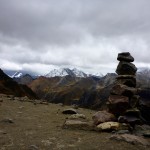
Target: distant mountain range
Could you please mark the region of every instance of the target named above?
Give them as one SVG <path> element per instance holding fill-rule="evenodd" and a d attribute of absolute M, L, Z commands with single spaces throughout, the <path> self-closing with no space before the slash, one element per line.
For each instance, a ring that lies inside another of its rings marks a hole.
<path fill-rule="evenodd" d="M 48 78 L 55 77 L 61 77 L 68 76 L 68 75 L 73 77 L 77 77 L 84 78 L 91 76 L 100 77 L 104 76 L 100 73 L 90 74 L 88 74 L 76 68 L 71 69 L 69 68 L 62 68 L 58 69 L 54 69 L 52 70 L 48 73 L 44 75 L 43 74 L 39 75 L 36 75 L 36 74 L 32 72 L 22 71 L 18 71 L 4 70 L 4 71 L 9 77 L 14 78 L 20 78 L 27 74 L 31 76 L 34 79 L 40 77 L 38 76 L 43 76 Z"/>
<path fill-rule="evenodd" d="M 55 69 L 50 71 L 49 73 L 44 76 L 47 77 L 57 77 L 55 76 L 59 77 L 63 77 L 69 75 L 73 77 L 80 77 L 84 78 L 88 76 L 87 74 L 82 71 L 75 68 L 73 69 L 65 68 L 61 68 L 59 69 Z"/>
<path fill-rule="evenodd" d="M 76 103 L 79 105 L 86 107 L 94 108 L 98 108 L 103 105 L 104 105 L 107 100 L 110 93 L 110 91 L 113 86 L 115 81 L 116 75 L 115 73 L 107 73 L 104 77 L 100 74 L 95 75 L 91 75 L 87 74 L 82 71 L 75 68 L 74 69 L 64 68 L 60 68 L 62 69 L 57 69 L 51 70 L 48 74 L 41 76 L 36 76 L 33 74 L 31 75 L 26 72 L 15 72 L 10 76 L 12 77 L 14 81 L 18 82 L 20 84 L 24 84 L 26 85 L 34 91 L 39 98 L 44 99 L 50 102 L 57 103 L 71 104 Z M 137 87 L 142 89 L 146 88 L 150 88 L 150 70 L 146 69 L 144 70 L 140 70 L 137 74 Z"/>

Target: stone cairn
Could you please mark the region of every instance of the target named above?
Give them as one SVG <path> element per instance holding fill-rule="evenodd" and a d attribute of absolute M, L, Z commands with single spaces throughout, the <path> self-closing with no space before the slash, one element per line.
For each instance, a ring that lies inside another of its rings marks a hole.
<path fill-rule="evenodd" d="M 133 127 L 136 125 L 134 124 L 139 124 L 141 123 L 140 116 L 140 112 L 137 108 L 139 100 L 138 91 L 136 87 L 136 73 L 137 69 L 135 65 L 132 63 L 134 60 L 134 59 L 130 54 L 129 52 L 122 52 L 124 53 L 119 53 L 118 56 L 117 60 L 120 61 L 117 67 L 116 72 L 119 75 L 116 77 L 116 81 L 114 87 L 112 88 L 110 96 L 109 95 L 108 106 L 109 112 L 114 114 L 117 118 L 119 123 L 127 123 L 131 125 Z"/>

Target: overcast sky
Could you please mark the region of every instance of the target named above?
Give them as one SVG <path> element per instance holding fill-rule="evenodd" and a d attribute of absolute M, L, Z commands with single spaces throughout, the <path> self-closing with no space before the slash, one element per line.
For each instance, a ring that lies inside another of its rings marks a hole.
<path fill-rule="evenodd" d="M 0 68 L 4 69 L 19 70 L 29 70 L 44 74 L 54 68 L 65 67 L 75 67 L 86 72 L 99 72 L 103 73 L 110 72 L 114 72 L 118 63 L 116 59 L 119 52 L 128 51 L 134 56 L 135 60 L 134 64 L 138 67 L 150 67 L 150 0 L 0 0 Z"/>

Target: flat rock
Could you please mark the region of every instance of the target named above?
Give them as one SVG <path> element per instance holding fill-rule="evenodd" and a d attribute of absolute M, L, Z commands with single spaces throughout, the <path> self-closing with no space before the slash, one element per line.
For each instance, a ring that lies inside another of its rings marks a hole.
<path fill-rule="evenodd" d="M 111 93 L 111 94 L 116 95 L 121 95 L 129 97 L 131 97 L 136 94 L 137 94 L 137 89 L 132 87 L 129 87 L 125 85 L 119 84 L 117 84 L 112 88 Z"/>
<path fill-rule="evenodd" d="M 125 85 L 129 87 L 134 87 L 135 89 L 136 85 L 136 78 L 127 78 L 123 79 L 119 78 L 118 80 L 117 78 L 117 84 L 120 84 Z"/>
<path fill-rule="evenodd" d="M 65 114 L 77 114 L 79 112 L 77 110 L 72 108 L 70 108 L 63 110 L 62 113 Z"/>
<path fill-rule="evenodd" d="M 119 53 L 117 59 L 118 61 L 122 61 L 133 62 L 134 60 L 134 59 L 130 54 L 129 52 L 122 52 L 124 53 Z"/>
<path fill-rule="evenodd" d="M 135 108 L 130 109 L 126 110 L 125 115 L 129 116 L 133 116 L 140 117 L 140 113 L 139 109 Z"/>
<path fill-rule="evenodd" d="M 69 115 L 68 119 L 86 119 L 86 116 L 83 114 L 74 114 L 70 116 Z"/>
<path fill-rule="evenodd" d="M 118 130 L 120 126 L 120 123 L 116 122 L 106 122 L 102 123 L 97 126 L 97 130 L 102 131 L 107 131 Z"/>
<path fill-rule="evenodd" d="M 121 116 L 118 118 L 118 122 L 123 123 L 128 123 L 133 127 L 137 124 L 141 124 L 141 122 L 140 118 L 133 115 L 134 116 L 130 115 L 124 115 L 126 116 Z"/>
<path fill-rule="evenodd" d="M 137 77 L 134 75 L 119 75 L 115 78 L 118 79 L 135 79 Z"/>
<path fill-rule="evenodd" d="M 72 129 L 87 130 L 94 130 L 94 125 L 90 122 L 78 120 L 66 120 L 62 127 L 64 129 Z"/>
<path fill-rule="evenodd" d="M 150 144 L 146 139 L 142 137 L 129 134 L 115 134 L 117 135 L 112 135 L 110 138 L 111 140 L 124 141 L 128 143 L 135 144 L 133 145 L 138 144 L 146 146 L 149 146 Z"/>
<path fill-rule="evenodd" d="M 119 62 L 119 63 L 117 67 L 116 73 L 119 75 L 135 75 L 135 74 L 137 70 L 136 66 L 134 64 L 123 61 Z"/>
<path fill-rule="evenodd" d="M 110 112 L 118 116 L 119 115 L 124 113 L 129 107 L 129 98 L 125 96 L 114 95 L 110 95 L 108 101 L 107 106 L 108 104 L 109 112 Z"/>
<path fill-rule="evenodd" d="M 106 111 L 99 111 L 95 113 L 92 117 L 94 124 L 97 125 L 104 122 L 112 121 L 116 121 L 116 118 L 113 114 Z"/>

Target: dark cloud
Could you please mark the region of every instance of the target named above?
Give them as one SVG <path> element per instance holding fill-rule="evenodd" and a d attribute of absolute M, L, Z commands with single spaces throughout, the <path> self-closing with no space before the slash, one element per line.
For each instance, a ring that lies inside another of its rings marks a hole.
<path fill-rule="evenodd" d="M 11 64 L 15 64 L 12 67 L 21 68 L 41 68 L 41 66 L 46 70 L 49 66 L 53 67 L 62 66 L 73 66 L 88 70 L 87 68 L 91 68 L 90 71 L 101 71 L 100 68 L 107 68 L 108 71 L 115 66 L 117 53 L 123 51 L 130 51 L 135 58 L 137 65 L 142 66 L 149 66 L 150 62 L 149 56 L 150 54 L 150 19 L 150 12 L 149 8 L 150 4 L 150 0 L 127 0 L 123 1 L 117 0 L 72 0 L 27 0 L 0 0 L 0 47 L 1 57 L 0 66 L 5 68 L 9 66 L 11 68 Z M 110 64 L 108 68 L 108 62 Z"/>

